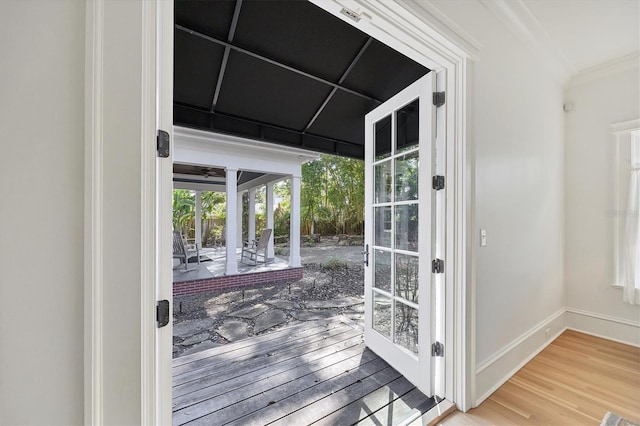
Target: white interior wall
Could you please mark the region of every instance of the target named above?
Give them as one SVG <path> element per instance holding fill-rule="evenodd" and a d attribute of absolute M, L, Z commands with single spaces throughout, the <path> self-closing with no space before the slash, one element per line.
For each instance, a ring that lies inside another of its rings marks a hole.
<path fill-rule="evenodd" d="M 476 380 L 476 398 L 481 399 L 547 339 L 540 335 L 539 325 L 548 322 L 551 329 L 550 337 L 562 327 L 561 322 L 550 320 L 564 307 L 563 234 L 564 221 L 563 176 L 564 159 L 563 136 L 563 99 L 562 76 L 541 65 L 547 60 L 536 50 L 522 42 L 479 2 L 459 0 L 433 0 L 434 5 L 480 44 L 477 60 L 474 64 L 470 99 L 472 115 L 469 131 L 476 153 L 476 234 L 481 227 L 487 230 L 488 243 L 487 247 L 477 247 L 476 302 L 476 364 L 486 369 L 480 371 Z"/>
<path fill-rule="evenodd" d="M 0 344 L 0 423 L 83 424 L 83 244 L 82 225 L 83 219 L 84 3 L 4 0 L 0 16 L 1 87 L 0 132 L 3 151 L 0 162 Z M 477 148 L 477 225 L 488 230 L 488 247 L 479 248 L 476 296 L 477 361 L 490 361 L 565 305 L 563 292 L 564 172 L 562 89 L 557 78 L 540 69 L 541 57 L 520 44 L 479 2 L 436 0 L 435 4 L 482 44 L 472 79 L 470 134 Z M 105 194 L 117 197 L 118 203 L 110 199 L 105 226 L 108 237 L 105 306 L 105 354 L 105 422 L 110 423 L 134 423 L 140 419 L 140 338 L 139 334 L 140 152 L 136 142 L 140 137 L 139 97 L 140 63 L 140 47 L 131 41 L 140 39 L 140 9 L 136 2 L 109 2 L 107 19 L 118 20 L 119 34 L 109 32 L 106 55 L 112 62 L 104 78 L 118 91 L 106 93 L 105 106 L 122 129 L 107 136 Z M 567 192 L 577 191 L 567 197 L 567 303 L 572 307 L 637 320 L 638 309 L 615 303 L 616 289 L 603 288 L 600 280 L 585 279 L 580 270 L 583 254 L 595 263 L 611 256 L 598 257 L 602 241 L 578 248 L 583 231 L 603 226 L 597 215 L 608 209 L 607 202 L 585 207 L 578 195 L 591 190 L 580 182 L 593 172 L 605 175 L 607 166 L 594 162 L 588 170 L 571 163 L 582 156 L 597 160 L 580 146 L 586 138 L 568 139 L 567 152 Z M 594 105 L 603 87 L 569 89 L 574 105 L 574 118 L 581 114 L 580 105 Z M 616 91 L 635 87 L 635 97 L 622 95 L 625 104 L 637 98 L 637 69 Z M 504 370 L 487 368 L 493 375 L 478 382 L 479 395 L 499 378 Z M 574 219 L 592 208 L 596 209 L 595 221 L 574 229 Z M 504 368 L 517 364 L 524 356 L 513 349 Z M 626 118 L 606 115 L 604 126 Z M 576 126 L 588 125 L 594 118 L 586 114 Z M 130 235 L 131 241 L 115 238 Z M 37 125 L 32 125 L 37 110 Z"/>
<path fill-rule="evenodd" d="M 613 241 L 613 216 L 608 213 L 616 210 L 614 196 L 615 144 L 611 129 L 611 124 L 640 118 L 640 69 L 636 66 L 567 87 L 565 101 L 573 104 L 573 109 L 566 114 L 566 153 L 565 170 L 566 188 L 565 245 L 566 296 L 568 308 L 595 315 L 572 314 L 568 325 L 586 331 L 640 344 L 640 329 L 612 320 L 618 319 L 640 325 L 640 306 L 623 303 L 621 290 L 610 285 L 614 282 Z"/>
<path fill-rule="evenodd" d="M 85 2 L 63 1 L 3 0 L 0 9 L 0 143 L 0 291 L 0 424 L 83 424 L 83 318 L 84 122 L 84 70 Z"/>

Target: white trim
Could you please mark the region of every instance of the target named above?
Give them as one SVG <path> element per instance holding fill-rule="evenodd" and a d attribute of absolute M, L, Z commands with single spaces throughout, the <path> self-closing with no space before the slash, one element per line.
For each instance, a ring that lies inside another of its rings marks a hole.
<path fill-rule="evenodd" d="M 611 130 L 615 136 L 631 133 L 636 130 L 640 128 L 640 119 L 636 119 L 627 121 L 611 124 Z M 617 142 L 620 140 L 616 138 L 613 142 Z"/>
<path fill-rule="evenodd" d="M 85 145 L 84 192 L 85 198 L 84 257 L 84 424 L 102 424 L 104 406 L 102 349 L 103 345 L 103 313 L 102 298 L 103 276 L 102 252 L 103 230 L 103 125 L 102 121 L 103 107 L 103 59 L 104 37 L 104 4 L 102 0 L 92 0 L 87 3 L 86 13 L 85 76 Z"/>
<path fill-rule="evenodd" d="M 560 47 L 554 41 L 531 11 L 526 5 L 523 0 L 480 0 L 483 5 L 515 35 L 541 52 L 549 58 L 549 65 L 557 69 L 564 80 L 576 72 L 575 68 L 570 62 Z"/>
<path fill-rule="evenodd" d="M 565 308 L 563 308 L 558 311 L 539 323 L 495 353 L 477 366 L 476 374 L 478 374 L 497 362 L 507 354 L 515 349 L 528 339 L 540 331 L 546 326 L 565 313 Z"/>
<path fill-rule="evenodd" d="M 434 5 L 430 2 L 423 1 L 419 1 L 399 0 L 407 10 L 414 10 L 416 14 L 422 16 L 422 21 L 428 24 L 434 30 L 435 36 L 439 36 L 444 35 L 442 42 L 446 44 L 448 40 L 452 40 L 457 46 L 465 52 L 469 59 L 477 60 L 479 52 L 482 48 L 482 44 L 468 33 Z"/>
<path fill-rule="evenodd" d="M 155 215 L 157 221 L 156 232 L 157 249 L 156 258 L 157 282 L 155 286 L 157 300 L 169 300 L 171 311 L 173 307 L 172 289 L 173 285 L 172 262 L 171 256 L 172 248 L 172 233 L 167 231 L 172 228 L 172 180 L 173 164 L 172 159 L 173 149 L 169 158 L 158 158 L 153 155 L 156 162 L 156 187 L 157 201 Z M 174 140 L 173 131 L 173 72 L 174 0 L 162 0 L 157 2 L 157 55 L 156 59 L 157 73 L 157 126 L 168 132 L 171 140 Z M 167 326 L 157 330 L 156 344 L 154 348 L 156 363 L 156 388 L 152 395 L 143 395 L 143 398 L 153 398 L 155 402 L 156 424 L 168 425 L 172 423 L 172 355 L 173 325 L 171 320 Z M 155 323 L 152 318 L 146 318 L 150 322 Z"/>
<path fill-rule="evenodd" d="M 541 345 L 530 355 L 522 361 L 514 368 L 505 375 L 494 385 L 477 399 L 474 406 L 476 407 L 478 406 L 505 383 L 515 374 L 543 350 L 563 333 L 568 328 L 562 327 L 553 337 L 546 341 Z"/>
<path fill-rule="evenodd" d="M 565 324 L 567 328 L 587 334 L 617 342 L 638 347 L 640 347 L 640 322 L 573 308 L 567 308 L 567 314 L 565 320 Z"/>
<path fill-rule="evenodd" d="M 157 331 L 155 323 L 146 319 L 156 317 L 156 254 L 157 250 L 156 231 L 156 148 L 155 142 L 157 129 L 156 104 L 156 46 L 157 4 L 152 0 L 142 0 L 142 55 L 141 78 L 142 83 L 141 104 L 141 117 L 142 121 L 140 146 L 141 152 L 141 240 L 140 244 L 141 256 L 141 283 L 140 294 L 142 305 L 140 310 L 141 336 L 141 424 L 157 424 L 156 409 L 157 372 L 155 351 Z"/>
<path fill-rule="evenodd" d="M 562 308 L 515 339 L 478 366 L 476 372 L 477 394 L 481 395 L 475 399 L 474 406 L 478 406 L 496 390 L 554 340 L 565 330 L 564 315 L 566 308 Z M 553 337 L 546 336 L 546 330 L 550 332 L 554 331 Z"/>
<path fill-rule="evenodd" d="M 301 164 L 319 158 L 320 154 L 313 151 L 298 148 L 282 146 L 253 139 L 246 138 L 220 133 L 210 132 L 178 126 L 174 126 L 174 135 L 176 141 L 187 141 L 202 142 L 216 145 L 216 149 L 220 148 L 224 150 L 231 149 L 246 151 L 248 145 L 257 155 L 266 154 L 275 154 L 279 156 L 285 155 L 286 156 L 296 157 Z M 242 170 L 250 170 L 243 167 Z"/>
<path fill-rule="evenodd" d="M 596 337 L 631 346 L 640 348 L 640 343 L 631 342 L 617 338 L 613 338 L 604 334 L 587 331 L 583 329 L 577 327 L 567 326 L 564 330 L 570 330 L 585 334 Z"/>
<path fill-rule="evenodd" d="M 640 66 L 640 52 L 636 52 L 631 54 L 608 61 L 582 70 L 573 75 L 567 85 L 569 87 L 577 86 L 586 83 L 614 74 L 618 73 Z"/>
<path fill-rule="evenodd" d="M 566 312 L 580 315 L 598 319 L 613 323 L 615 323 L 633 327 L 640 328 L 640 321 L 634 321 L 602 314 L 592 312 L 573 308 L 566 308 Z M 606 337 L 607 339 L 612 340 L 612 338 Z"/>

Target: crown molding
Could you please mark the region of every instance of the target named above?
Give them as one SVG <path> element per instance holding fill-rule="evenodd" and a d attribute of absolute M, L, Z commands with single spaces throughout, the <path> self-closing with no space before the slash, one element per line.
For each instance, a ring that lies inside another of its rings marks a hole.
<path fill-rule="evenodd" d="M 457 24 L 438 8 L 430 2 L 424 1 L 416 1 L 400 0 L 402 7 L 414 13 L 430 26 L 442 34 L 446 35 L 449 39 L 454 41 L 472 60 L 477 60 L 480 52 L 482 48 L 482 44 Z"/>
<path fill-rule="evenodd" d="M 634 52 L 634 53 L 617 58 L 588 68 L 582 70 L 572 76 L 567 85 L 568 87 L 572 87 L 593 81 L 640 66 L 640 52 Z"/>
<path fill-rule="evenodd" d="M 553 69 L 560 73 L 561 77 L 567 79 L 577 71 L 568 59 L 560 47 L 554 41 L 531 11 L 522 0 L 479 0 L 481 4 L 495 16 L 513 33 L 524 42 L 540 52 L 549 59 Z"/>

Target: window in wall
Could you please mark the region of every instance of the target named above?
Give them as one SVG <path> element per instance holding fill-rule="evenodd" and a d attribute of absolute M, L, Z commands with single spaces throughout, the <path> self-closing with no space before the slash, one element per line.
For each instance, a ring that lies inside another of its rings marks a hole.
<path fill-rule="evenodd" d="M 640 119 L 635 121 L 613 125 L 616 146 L 615 191 L 616 208 L 610 213 L 614 220 L 614 247 L 615 285 L 623 287 L 623 297 L 625 301 L 634 304 L 640 304 L 640 161 Z"/>

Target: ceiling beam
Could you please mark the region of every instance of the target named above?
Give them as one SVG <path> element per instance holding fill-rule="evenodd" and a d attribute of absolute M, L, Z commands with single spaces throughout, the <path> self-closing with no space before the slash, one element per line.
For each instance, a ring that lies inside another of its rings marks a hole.
<path fill-rule="evenodd" d="M 186 104 L 180 103 L 174 101 L 174 106 L 178 108 L 182 108 L 199 112 L 215 116 L 218 116 L 252 124 L 259 127 L 261 135 L 263 135 L 263 128 L 270 128 L 295 134 L 301 136 L 308 136 L 324 140 L 328 142 L 332 143 L 362 147 L 363 145 L 351 141 L 333 138 L 326 136 L 319 135 L 273 124 L 263 122 L 220 112 L 216 112 L 212 113 L 204 109 Z M 217 130 L 223 133 L 226 131 L 210 126 L 210 129 Z M 193 124 L 187 123 L 174 123 L 176 124 L 180 124 L 193 127 Z M 256 140 L 256 136 L 246 135 L 245 136 Z M 281 141 L 278 143 L 287 144 Z M 308 148 L 303 145 L 301 146 L 304 148 Z M 265 139 L 263 136 L 259 139 Z"/>
<path fill-rule="evenodd" d="M 250 56 L 287 70 L 322 83 L 331 87 L 374 102 L 382 103 L 382 101 L 365 94 L 345 87 L 338 84 L 288 65 L 282 63 L 264 56 L 234 45 L 233 44 L 204 34 L 178 24 L 174 24 L 176 29 L 211 42 L 215 43 L 230 49 Z"/>
<path fill-rule="evenodd" d="M 345 71 L 338 82 L 339 85 L 341 85 L 355 65 L 362 56 L 367 48 L 374 39 L 370 36 L 368 39 L 359 51 Z M 325 108 L 336 92 L 338 88 L 334 87 L 327 97 L 318 109 L 303 131 L 303 133 L 307 131 L 313 124 Z"/>
<path fill-rule="evenodd" d="M 225 72 L 230 52 L 230 47 L 225 45 L 225 50 L 223 55 L 215 90 L 211 108 L 211 112 L 214 112 L 218 101 L 219 95 L 224 77 Z M 235 33 L 243 0 L 237 0 L 236 3 L 229 32 L 227 39 L 228 42 L 232 42 L 234 37 Z"/>

